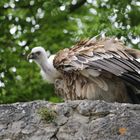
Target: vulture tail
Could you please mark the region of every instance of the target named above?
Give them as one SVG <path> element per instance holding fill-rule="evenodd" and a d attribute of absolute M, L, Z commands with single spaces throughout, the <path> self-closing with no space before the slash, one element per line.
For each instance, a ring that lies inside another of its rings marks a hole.
<path fill-rule="evenodd" d="M 120 77 L 120 78 L 125 80 L 126 81 L 131 84 L 138 89 L 140 89 L 140 77 L 139 73 L 138 75 L 132 72 L 128 72 L 130 73 L 123 73 Z"/>
<path fill-rule="evenodd" d="M 126 84 L 127 92 L 130 99 L 133 104 L 140 104 L 140 94 L 138 94 L 135 88 L 131 86 Z"/>

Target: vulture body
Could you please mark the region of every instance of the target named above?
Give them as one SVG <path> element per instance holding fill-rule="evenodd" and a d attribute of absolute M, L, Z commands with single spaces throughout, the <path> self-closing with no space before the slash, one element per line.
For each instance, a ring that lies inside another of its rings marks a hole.
<path fill-rule="evenodd" d="M 76 44 L 75 46 L 61 50 L 52 57 L 52 55 L 45 57 L 45 51 L 40 50 L 43 48 L 33 48 L 31 53 L 28 57 L 35 60 L 35 61 L 40 67 L 46 77 L 52 77 L 53 77 L 51 82 L 54 83 L 56 93 L 57 93 L 61 96 L 66 100 L 90 99 L 91 100 L 104 100 L 110 102 L 121 102 L 140 103 L 140 95 L 139 91 L 140 87 L 140 62 L 138 62 L 140 55 L 140 51 L 134 49 L 128 48 L 120 41 L 113 38 L 99 38 L 98 41 L 95 37 L 91 39 L 82 41 Z M 31 54 L 35 54 L 39 52 L 36 58 Z M 50 68 L 50 74 L 48 69 Z M 45 79 L 49 81 L 49 78 Z M 44 57 L 42 60 L 41 57 Z"/>

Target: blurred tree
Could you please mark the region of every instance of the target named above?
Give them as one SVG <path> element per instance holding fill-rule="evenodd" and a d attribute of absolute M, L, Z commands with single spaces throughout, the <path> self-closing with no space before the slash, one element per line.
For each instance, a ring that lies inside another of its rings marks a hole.
<path fill-rule="evenodd" d="M 106 35 L 111 36 L 115 36 L 123 40 L 128 46 L 138 48 L 140 47 L 140 2 L 137 0 L 125 0 L 121 1 L 103 0 L 35 0 L 1 0 L 0 3 L 0 62 L 1 65 L 0 70 L 0 103 L 6 103 L 20 101 L 28 101 L 38 99 L 43 99 L 55 101 L 60 101 L 54 95 L 53 86 L 46 83 L 42 81 L 40 76 L 38 67 L 34 64 L 30 64 L 26 59 L 27 53 L 28 55 L 30 49 L 37 46 L 41 46 L 45 48 L 50 50 L 54 53 L 62 48 L 69 47 L 74 44 L 81 39 L 94 36 L 100 33 L 106 32 Z"/>

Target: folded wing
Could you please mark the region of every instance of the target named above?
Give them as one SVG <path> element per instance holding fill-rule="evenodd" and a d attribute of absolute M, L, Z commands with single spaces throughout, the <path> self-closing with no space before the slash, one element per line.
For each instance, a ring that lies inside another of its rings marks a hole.
<path fill-rule="evenodd" d="M 140 88 L 140 64 L 134 57 L 134 52 L 132 56 L 130 49 L 127 49 L 122 42 L 113 38 L 102 38 L 98 40 L 94 39 L 93 39 L 82 41 L 77 44 L 73 47 L 69 49 L 65 49 L 59 52 L 58 53 L 55 58 L 54 63 L 55 68 L 62 72 L 63 73 L 68 72 L 66 73 L 73 72 L 79 72 L 86 76 L 93 76 L 97 77 L 101 74 L 107 73 L 115 75 L 119 77 L 133 85 L 138 88 Z"/>

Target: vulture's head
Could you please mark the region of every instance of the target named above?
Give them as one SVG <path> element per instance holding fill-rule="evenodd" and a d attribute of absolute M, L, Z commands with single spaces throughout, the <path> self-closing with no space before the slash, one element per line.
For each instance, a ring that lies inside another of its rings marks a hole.
<path fill-rule="evenodd" d="M 28 60 L 31 59 L 38 63 L 40 63 L 44 61 L 45 60 L 47 60 L 50 55 L 50 52 L 49 51 L 45 51 L 45 49 L 41 47 L 36 47 L 32 49 L 31 52 L 27 57 Z"/>

